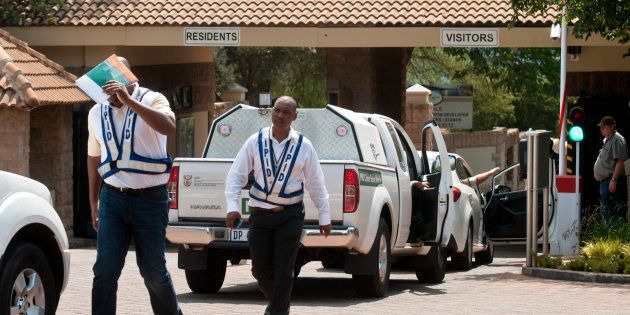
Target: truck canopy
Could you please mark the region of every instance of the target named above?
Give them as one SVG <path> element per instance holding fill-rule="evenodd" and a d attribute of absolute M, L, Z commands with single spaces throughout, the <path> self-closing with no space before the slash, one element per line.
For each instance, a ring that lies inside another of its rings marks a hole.
<path fill-rule="evenodd" d="M 306 109 L 298 108 L 298 116 L 292 125 L 294 129 L 302 133 L 314 146 L 320 160 L 346 160 L 359 161 L 383 165 L 388 165 L 377 128 L 354 112 L 330 105 L 324 108 L 316 109 Z M 272 108 L 258 108 L 242 104 L 240 104 L 215 120 L 212 125 L 203 156 L 205 158 L 233 159 L 246 140 L 260 129 L 271 125 Z"/>

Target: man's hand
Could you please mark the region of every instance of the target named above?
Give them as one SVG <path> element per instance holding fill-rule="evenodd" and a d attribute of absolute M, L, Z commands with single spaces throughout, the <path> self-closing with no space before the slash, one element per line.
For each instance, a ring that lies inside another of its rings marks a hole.
<path fill-rule="evenodd" d="M 331 224 L 327 224 L 329 225 L 321 225 L 319 226 L 321 235 L 323 233 L 326 238 L 331 232 L 332 227 Z"/>
<path fill-rule="evenodd" d="M 612 179 L 609 183 L 609 188 L 608 186 L 609 192 L 614 193 L 616 192 L 617 181 L 612 181 Z"/>
<path fill-rule="evenodd" d="M 420 190 L 423 190 L 429 188 L 429 184 L 425 182 L 417 181 L 412 181 L 411 183 L 413 187 L 415 187 Z"/>
<path fill-rule="evenodd" d="M 99 226 L 98 217 L 98 204 L 91 204 L 91 211 L 92 225 L 95 231 L 98 231 Z"/>
<path fill-rule="evenodd" d="M 226 226 L 229 228 L 234 228 L 236 224 L 237 221 L 241 218 L 241 214 L 237 211 L 232 211 L 227 214 L 226 221 Z"/>
<path fill-rule="evenodd" d="M 102 86 L 103 91 L 108 95 L 113 96 L 115 95 L 121 103 L 126 104 L 131 98 L 127 89 L 125 85 L 114 80 L 109 80 L 106 84 Z"/>

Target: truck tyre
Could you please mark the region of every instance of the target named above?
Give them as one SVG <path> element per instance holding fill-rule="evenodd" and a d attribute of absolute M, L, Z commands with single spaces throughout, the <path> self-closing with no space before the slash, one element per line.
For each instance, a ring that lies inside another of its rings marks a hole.
<path fill-rule="evenodd" d="M 0 314 L 43 314 L 50 315 L 55 314 L 58 301 L 57 292 L 55 286 L 55 281 L 52 270 L 45 255 L 41 249 L 33 244 L 19 241 L 15 244 L 11 245 L 5 254 L 5 261 L 2 274 L 0 276 Z"/>
<path fill-rule="evenodd" d="M 475 261 L 479 264 L 489 264 L 493 262 L 493 258 L 494 252 L 493 243 L 489 241 L 487 241 L 487 245 L 485 250 L 475 253 Z"/>
<path fill-rule="evenodd" d="M 462 253 L 453 254 L 451 257 L 451 261 L 454 268 L 458 270 L 462 270 L 466 271 L 472 269 L 473 259 L 473 247 L 472 243 L 473 235 L 472 227 L 470 225 L 468 228 L 466 241 L 465 242 L 465 247 Z"/>
<path fill-rule="evenodd" d="M 446 270 L 446 260 L 447 258 L 446 249 L 440 245 L 434 245 L 429 252 L 425 257 L 421 258 L 429 261 L 430 267 L 417 267 L 415 271 L 418 280 L 423 283 L 437 283 L 441 282 L 444 278 Z"/>
<path fill-rule="evenodd" d="M 376 248 L 377 252 L 375 263 L 377 268 L 376 273 L 368 275 L 352 275 L 353 285 L 358 295 L 362 297 L 382 297 L 388 290 L 391 265 L 390 254 L 391 256 L 390 232 L 386 222 L 381 218 L 379 222 L 379 226 L 374 244 L 372 250 Z"/>
<path fill-rule="evenodd" d="M 185 274 L 188 286 L 194 293 L 216 293 L 221 287 L 224 281 L 226 271 L 227 259 L 223 257 L 208 257 L 207 270 L 185 270 Z"/>

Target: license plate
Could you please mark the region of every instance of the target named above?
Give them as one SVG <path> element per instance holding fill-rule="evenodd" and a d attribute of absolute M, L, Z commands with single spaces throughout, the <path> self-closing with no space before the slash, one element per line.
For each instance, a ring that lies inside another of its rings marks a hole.
<path fill-rule="evenodd" d="M 248 240 L 248 229 L 231 229 L 230 232 L 230 241 L 237 242 L 247 242 Z"/>

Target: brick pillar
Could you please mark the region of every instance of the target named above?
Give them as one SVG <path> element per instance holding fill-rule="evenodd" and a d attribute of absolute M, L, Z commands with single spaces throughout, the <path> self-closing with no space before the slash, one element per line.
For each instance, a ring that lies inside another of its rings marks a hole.
<path fill-rule="evenodd" d="M 54 199 L 54 206 L 67 230 L 72 230 L 73 222 L 73 191 L 73 174 L 74 170 L 73 165 L 74 161 L 73 150 L 73 108 L 66 105 L 52 105 L 39 107 L 31 111 L 30 128 L 31 137 L 30 142 L 31 153 L 30 158 L 30 177 L 44 184 L 49 188 Z"/>
<path fill-rule="evenodd" d="M 29 128 L 30 124 L 29 119 L 29 111 L 24 110 L 11 107 L 0 108 L 0 121 L 3 121 L 0 125 L 0 170 L 6 171 L 29 177 L 29 161 L 30 149 Z"/>
<path fill-rule="evenodd" d="M 416 84 L 406 89 L 406 100 L 402 118 L 403 126 L 407 132 L 417 148 L 420 148 L 421 140 L 420 134 L 423 123 L 432 119 L 433 119 L 433 104 L 428 100 L 431 93 L 430 90 L 418 84 Z"/>
<path fill-rule="evenodd" d="M 334 92 L 338 93 L 338 105 L 359 112 L 372 113 L 377 112 L 376 79 L 375 69 L 372 61 L 373 50 L 369 48 L 327 48 L 327 90 L 329 93 Z"/>

